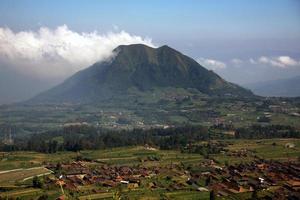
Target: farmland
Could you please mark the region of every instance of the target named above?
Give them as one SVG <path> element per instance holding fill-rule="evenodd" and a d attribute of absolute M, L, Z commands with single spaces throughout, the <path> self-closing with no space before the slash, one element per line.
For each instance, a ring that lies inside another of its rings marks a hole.
<path fill-rule="evenodd" d="M 135 96 L 122 96 L 122 98 L 96 104 L 83 105 L 79 104 L 30 105 L 4 105 L 0 106 L 0 136 L 3 129 L 9 124 L 13 125 L 13 135 L 18 136 L 23 136 L 38 132 L 42 132 L 46 130 L 52 130 L 71 123 L 79 123 L 83 122 L 93 126 L 101 126 L 107 128 L 116 128 L 120 129 L 137 128 L 162 127 L 169 125 L 181 125 L 187 123 L 192 124 L 209 126 L 220 123 L 232 124 L 236 127 L 243 127 L 253 123 L 268 124 L 275 124 L 288 125 L 299 128 L 299 99 L 275 98 L 271 99 L 267 98 L 255 98 L 251 99 L 235 98 L 225 98 L 221 100 L 217 98 L 210 98 L 197 93 L 190 92 L 179 89 L 156 89 L 151 92 L 145 92 L 140 98 L 137 104 Z"/>
<path fill-rule="evenodd" d="M 34 177 L 35 176 L 41 176 L 48 175 L 52 173 L 51 171 L 45 168 L 41 167 L 37 167 L 33 168 L 23 169 L 18 169 L 6 171 L 2 171 L 0 174 L 0 186 L 8 186 L 15 183 L 16 182 L 21 181 L 25 181 Z"/>
<path fill-rule="evenodd" d="M 19 152 L 1 153 L 2 158 L 0 162 L 0 186 L 1 190 L 0 197 L 4 198 L 8 197 L 26 199 L 35 199 L 43 195 L 53 200 L 61 195 L 63 189 L 66 198 L 73 199 L 115 199 L 119 197 L 125 199 L 208 199 L 210 194 L 206 190 L 200 191 L 196 187 L 208 188 L 217 186 L 219 178 L 226 175 L 213 169 L 221 167 L 225 169 L 229 166 L 236 166 L 254 163 L 259 166 L 263 164 L 268 166 L 277 165 L 272 161 L 280 161 L 284 167 L 286 162 L 298 162 L 300 151 L 300 139 L 292 139 L 229 140 L 218 141 L 228 144 L 225 148 L 225 152 L 210 154 L 208 158 L 196 153 L 186 153 L 176 150 L 162 150 L 152 147 L 136 146 L 112 148 L 100 150 L 83 150 L 79 152 L 59 152 L 52 154 L 47 154 L 32 152 Z M 251 197 L 251 192 L 239 192 L 230 196 L 241 198 Z M 32 179 L 36 175 L 44 184 L 40 187 L 34 187 Z M 216 179 L 207 186 L 207 174 L 209 170 Z M 296 146 L 290 149 L 285 146 L 291 142 Z M 261 190 L 257 195 L 271 195 L 272 193 L 266 193 Z M 61 174 L 65 175 L 61 178 L 62 188 L 57 182 Z M 86 178 L 80 180 L 81 174 L 85 174 Z M 188 180 L 198 180 L 190 184 Z M 204 174 L 198 178 L 199 171 Z M 56 165 L 60 163 L 59 171 Z M 257 159 L 264 159 L 263 163 Z M 283 183 L 279 182 L 277 188 Z M 125 181 L 122 185 L 121 179 Z"/>

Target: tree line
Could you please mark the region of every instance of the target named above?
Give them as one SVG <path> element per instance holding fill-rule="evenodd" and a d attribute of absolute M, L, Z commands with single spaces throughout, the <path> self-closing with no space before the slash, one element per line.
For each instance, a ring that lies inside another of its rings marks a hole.
<path fill-rule="evenodd" d="M 76 151 L 92 149 L 101 149 L 125 146 L 147 145 L 156 147 L 167 150 L 170 149 L 180 149 L 199 141 L 207 141 L 211 139 L 224 139 L 224 134 L 215 132 L 216 128 L 217 128 L 219 132 L 222 127 L 211 127 L 187 125 L 179 127 L 142 129 L 122 130 L 117 130 L 94 127 L 92 126 L 83 125 L 79 126 L 70 126 L 59 129 L 36 134 L 34 134 L 26 138 L 15 139 L 15 143 L 11 145 L 3 144 L 0 143 L 0 151 L 15 151 L 19 150 L 28 151 L 34 151 L 46 153 L 54 153 L 58 151 Z M 258 125 L 253 125 L 245 128 L 224 127 L 225 132 L 226 130 L 231 129 L 235 131 L 235 135 L 231 136 L 232 138 L 241 139 L 252 139 L 275 138 L 300 138 L 300 132 L 294 128 L 289 126 L 275 125 L 264 126 Z M 204 147 L 197 147 L 196 151 L 204 151 Z"/>

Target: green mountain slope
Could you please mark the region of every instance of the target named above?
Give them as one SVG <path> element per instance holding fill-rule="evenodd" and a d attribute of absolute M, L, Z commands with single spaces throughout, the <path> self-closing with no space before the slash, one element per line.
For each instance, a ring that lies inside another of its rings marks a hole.
<path fill-rule="evenodd" d="M 129 94 L 128 91 L 133 89 L 139 92 L 148 92 L 155 88 L 172 88 L 195 89 L 200 93 L 210 96 L 253 96 L 252 92 L 232 83 L 227 82 L 213 72 L 208 70 L 200 65 L 194 60 L 167 46 L 163 46 L 158 48 L 153 48 L 139 44 L 134 45 L 120 46 L 114 50 L 115 56 L 109 61 L 100 63 L 96 63 L 90 67 L 77 73 L 61 84 L 41 94 L 30 100 L 30 102 L 37 103 L 60 103 L 64 102 L 81 103 L 88 103 L 101 101 Z"/>

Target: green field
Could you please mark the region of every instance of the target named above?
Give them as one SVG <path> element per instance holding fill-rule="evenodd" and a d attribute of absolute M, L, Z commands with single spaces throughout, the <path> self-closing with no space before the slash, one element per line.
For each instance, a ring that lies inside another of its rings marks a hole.
<path fill-rule="evenodd" d="M 11 105 L 0 106 L 0 127 L 9 124 L 13 124 L 17 130 L 15 134 L 20 137 L 31 134 L 59 128 L 66 123 L 82 121 L 95 126 L 98 124 L 106 128 L 116 128 L 120 129 L 137 128 L 147 128 L 162 125 L 176 125 L 189 124 L 210 126 L 213 125 L 216 119 L 221 119 L 227 124 L 232 124 L 236 127 L 243 127 L 258 123 L 257 117 L 266 115 L 264 114 L 269 112 L 270 118 L 269 124 L 273 124 L 288 125 L 299 128 L 299 117 L 292 115 L 292 113 L 299 112 L 299 99 L 286 99 L 274 98 L 270 99 L 260 98 L 247 99 L 241 98 L 217 98 L 209 97 L 193 90 L 183 90 L 179 88 L 170 88 L 160 89 L 156 88 L 151 91 L 141 93 L 133 89 L 129 89 L 129 94 L 115 99 L 90 105 L 80 105 L 76 104 L 60 105 Z M 277 106 L 281 109 L 280 111 L 272 110 L 271 106 Z"/>
<path fill-rule="evenodd" d="M 1 153 L 0 168 L 0 188 L 1 190 L 0 197 L 19 197 L 22 199 L 37 199 L 38 196 L 45 194 L 52 198 L 56 198 L 61 194 L 61 190 L 59 186 L 55 186 L 50 188 L 33 188 L 31 178 L 36 175 L 45 176 L 51 172 L 43 167 L 43 163 L 48 162 L 53 163 L 70 161 L 75 160 L 79 153 L 71 152 L 61 152 L 53 154 L 46 154 L 31 152 L 12 152 L 10 153 Z M 169 171 L 155 178 L 145 179 L 137 189 L 130 190 L 125 187 L 108 189 L 98 185 L 79 186 L 79 191 L 73 194 L 73 198 L 84 199 L 113 199 L 119 190 L 121 196 L 131 199 L 209 199 L 209 192 L 199 192 L 185 184 L 186 177 L 176 177 L 175 172 Z M 149 150 L 141 146 L 136 147 L 124 147 L 101 150 L 87 150 L 79 152 L 81 157 L 93 160 L 89 165 L 94 165 L 105 164 L 109 165 L 142 166 L 158 166 L 163 167 L 172 164 L 176 164 L 186 166 L 199 166 L 199 163 L 205 160 L 203 156 L 199 154 L 189 154 L 174 150 L 157 150 L 159 149 Z M 277 160 L 295 160 L 299 159 L 300 153 L 300 139 L 264 139 L 262 140 L 223 140 L 229 145 L 225 148 L 230 152 L 245 149 L 252 151 L 261 158 Z M 250 156 L 238 158 L 222 154 L 212 154 L 209 156 L 218 162 L 220 166 L 224 166 L 226 162 L 231 164 L 252 161 L 254 158 Z M 172 182 L 183 183 L 185 189 L 179 190 L 167 190 L 162 188 L 152 189 L 148 188 L 148 184 L 152 181 L 156 181 L 162 186 L 168 188 Z M 285 148 L 286 143 L 291 143 L 295 144 L 296 148 Z M 159 158 L 159 160 L 146 160 L 150 156 Z M 104 191 L 99 193 L 93 193 L 94 189 Z M 66 194 L 69 195 L 69 191 L 65 190 Z M 171 180 L 165 179 L 172 176 Z M 239 196 L 247 196 L 246 193 Z M 14 170 L 12 171 L 4 171 L 6 170 Z"/>
<path fill-rule="evenodd" d="M 300 139 L 262 139 L 260 140 L 226 140 L 230 145 L 226 148 L 230 151 L 240 150 L 245 149 L 254 151 L 257 156 L 264 159 L 269 159 L 285 161 L 290 160 L 297 160 L 300 155 Z M 248 162 L 253 160 L 253 157 L 244 157 L 238 158 L 219 154 L 217 155 L 212 155 L 212 157 L 223 164 L 226 162 L 233 163 Z M 284 146 L 288 143 L 292 143 L 295 144 L 296 148 L 287 148 Z"/>
<path fill-rule="evenodd" d="M 5 171 L 1 171 L 0 174 L 0 187 L 3 186 L 7 186 L 12 185 L 17 182 L 21 181 L 25 181 L 30 179 L 34 177 L 35 176 L 41 176 L 48 175 L 52 173 L 51 171 L 43 167 L 34 167 L 36 168 L 21 169 L 23 168 L 19 169 Z"/>

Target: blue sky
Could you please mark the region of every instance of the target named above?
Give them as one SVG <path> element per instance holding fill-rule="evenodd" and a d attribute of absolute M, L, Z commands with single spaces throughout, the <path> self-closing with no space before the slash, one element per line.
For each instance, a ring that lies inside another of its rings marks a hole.
<path fill-rule="evenodd" d="M 79 31 L 88 31 L 97 30 L 101 31 L 110 30 L 114 24 L 125 30 L 140 35 L 148 35 L 155 39 L 160 40 L 169 38 L 178 39 L 185 37 L 189 39 L 210 38 L 233 38 L 238 39 L 261 38 L 300 38 L 300 4 L 299 0 L 211 0 L 153 0 L 149 1 L 131 0 L 89 0 L 85 1 L 73 0 L 53 0 L 49 1 L 31 0 L 2 0 L 0 3 L 0 25 L 9 27 L 15 30 L 35 29 L 42 25 L 50 27 L 55 27 L 59 25 L 66 24 L 72 29 Z"/>
<path fill-rule="evenodd" d="M 212 69 L 229 81 L 242 84 L 260 81 L 292 77 L 300 74 L 300 0 L 150 0 L 63 0 L 0 0 L 0 28 L 7 28 L 13 32 L 13 39 L 8 41 L 13 43 L 20 31 L 26 31 L 28 36 L 33 32 L 34 39 L 39 40 L 38 30 L 42 27 L 46 27 L 50 30 L 54 30 L 65 24 L 72 33 L 91 32 L 96 31 L 100 34 L 105 34 L 109 32 L 118 32 L 122 30 L 131 35 L 141 36 L 141 41 L 147 44 L 145 37 L 151 38 L 153 45 L 158 46 L 166 44 L 192 57 L 208 68 Z M 0 71 L 2 62 L 9 66 L 9 61 L 0 61 Z M 16 44 L 10 44 L 15 48 Z M 4 49 L 3 44 L 0 51 Z"/>

